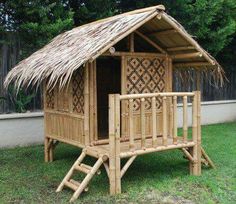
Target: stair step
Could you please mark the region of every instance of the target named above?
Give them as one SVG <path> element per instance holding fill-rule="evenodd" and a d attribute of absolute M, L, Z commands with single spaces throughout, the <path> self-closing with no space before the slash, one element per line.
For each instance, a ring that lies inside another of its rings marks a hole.
<path fill-rule="evenodd" d="M 71 189 L 75 191 L 77 190 L 79 186 L 77 185 L 73 182 L 71 182 L 72 178 L 70 181 L 65 181 L 65 183 L 64 184 Z"/>
<path fill-rule="evenodd" d="M 79 164 L 81 165 L 75 166 L 75 169 L 78 171 L 80 171 L 86 174 L 89 174 L 92 168 L 92 167 L 89 166 L 84 164 Z"/>

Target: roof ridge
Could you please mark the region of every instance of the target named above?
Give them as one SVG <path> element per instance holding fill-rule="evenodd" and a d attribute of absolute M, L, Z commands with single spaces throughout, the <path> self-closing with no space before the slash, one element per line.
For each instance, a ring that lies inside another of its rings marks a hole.
<path fill-rule="evenodd" d="M 104 22 L 114 18 L 114 19 L 120 17 L 124 16 L 129 15 L 137 14 L 147 12 L 154 10 L 165 11 L 165 6 L 161 4 L 159 5 L 154 6 L 138 9 L 134 10 L 123 13 L 118 14 L 116 15 L 101 19 L 98 19 L 98 20 L 87 23 L 80 26 L 77 27 L 82 27 L 95 24 Z"/>

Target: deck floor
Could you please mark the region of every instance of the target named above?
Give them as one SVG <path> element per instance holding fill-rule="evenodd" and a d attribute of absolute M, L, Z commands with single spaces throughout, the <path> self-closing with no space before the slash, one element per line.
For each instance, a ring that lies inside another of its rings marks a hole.
<path fill-rule="evenodd" d="M 194 145 L 194 144 L 191 139 L 185 143 L 183 141 L 181 137 L 178 138 L 177 144 L 174 144 L 173 142 L 173 138 L 168 138 L 166 147 L 163 145 L 162 141 L 162 137 L 157 137 L 157 145 L 154 147 L 153 148 L 152 142 L 152 138 L 144 140 L 146 141 L 145 147 L 144 149 L 141 145 L 141 139 L 137 140 L 134 141 L 134 147 L 131 151 L 129 144 L 131 143 L 128 141 L 120 142 L 120 151 L 121 155 L 123 153 L 135 151 L 152 149 L 152 152 L 159 151 L 164 151 L 170 149 L 174 149 L 181 148 L 182 144 L 183 145 L 187 147 L 190 147 Z M 99 145 L 91 146 L 90 145 L 89 150 L 102 154 L 109 154 L 110 149 L 109 144 L 101 144 Z M 148 150 L 147 153 L 149 153 Z"/>

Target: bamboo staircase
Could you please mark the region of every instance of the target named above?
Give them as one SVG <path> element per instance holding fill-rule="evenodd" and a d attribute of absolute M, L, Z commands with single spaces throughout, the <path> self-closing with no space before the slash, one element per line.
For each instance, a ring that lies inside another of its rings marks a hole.
<path fill-rule="evenodd" d="M 93 166 L 90 166 L 86 164 L 82 163 L 82 162 L 86 156 L 87 155 L 85 150 L 83 150 L 81 154 L 77 160 L 75 162 L 62 181 L 58 187 L 56 191 L 57 192 L 61 192 L 64 187 L 65 186 L 73 190 L 75 192 L 70 200 L 70 202 L 71 202 L 75 201 L 80 195 L 83 191 L 88 191 L 88 185 L 90 181 L 96 173 L 99 174 L 100 174 L 99 167 L 100 169 L 101 165 L 109 158 L 105 155 L 100 155 L 99 157 Z M 81 183 L 72 179 L 71 178 L 76 170 L 77 171 L 87 174 Z"/>

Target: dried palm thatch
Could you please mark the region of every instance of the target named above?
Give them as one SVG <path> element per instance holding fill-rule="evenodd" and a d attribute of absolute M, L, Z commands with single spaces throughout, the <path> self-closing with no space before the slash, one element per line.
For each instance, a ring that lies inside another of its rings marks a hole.
<path fill-rule="evenodd" d="M 63 88 L 70 80 L 74 71 L 86 63 L 95 59 L 111 47 L 134 31 L 153 19 L 158 19 L 155 17 L 162 15 L 164 20 L 174 27 L 181 30 L 182 33 L 189 43 L 191 43 L 198 51 L 202 53 L 205 59 L 209 62 L 212 67 L 216 68 L 217 72 L 216 76 L 222 79 L 222 69 L 215 59 L 213 58 L 197 44 L 178 22 L 164 12 L 164 7 L 160 4 L 159 6 L 151 7 L 134 11 L 104 19 L 78 27 L 57 36 L 51 42 L 41 49 L 34 53 L 29 57 L 18 64 L 9 72 L 5 80 L 5 87 L 8 87 L 10 83 L 14 81 L 16 88 L 33 86 L 41 84 L 44 79 L 48 79 L 47 88 L 53 88 L 58 82 L 60 88 Z"/>

